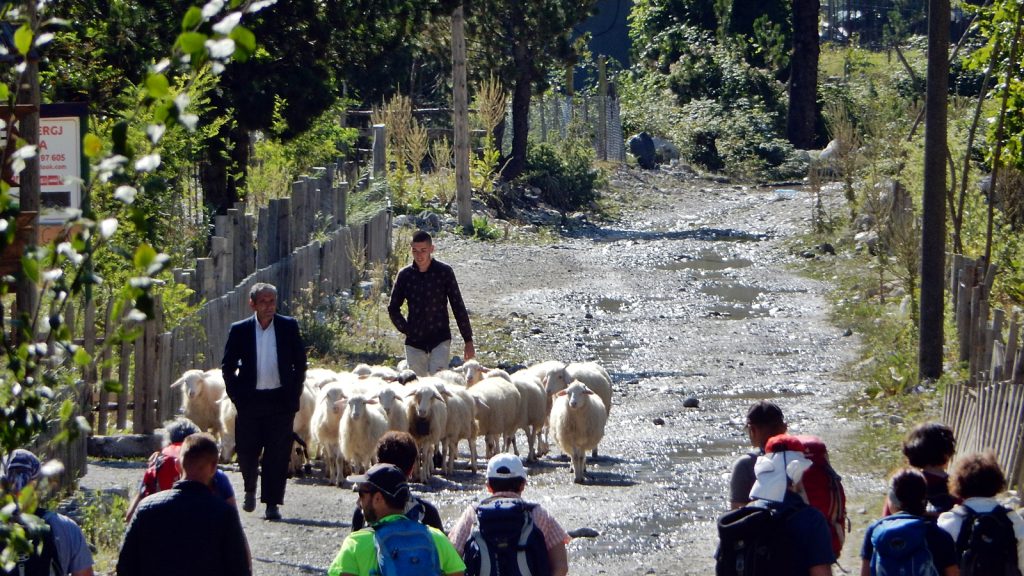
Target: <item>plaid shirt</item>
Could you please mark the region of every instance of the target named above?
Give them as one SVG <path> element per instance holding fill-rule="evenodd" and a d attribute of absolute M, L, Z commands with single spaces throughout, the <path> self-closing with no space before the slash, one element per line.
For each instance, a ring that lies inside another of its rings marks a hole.
<path fill-rule="evenodd" d="M 534 524 L 540 529 L 544 536 L 546 545 L 549 550 L 559 544 L 569 544 L 571 537 L 552 516 L 537 503 L 531 513 Z M 449 538 L 460 556 L 464 554 L 464 549 L 476 525 L 476 506 L 468 506 L 449 533 Z M 487 498 L 510 498 L 521 499 L 521 495 L 514 492 L 496 492 Z"/>

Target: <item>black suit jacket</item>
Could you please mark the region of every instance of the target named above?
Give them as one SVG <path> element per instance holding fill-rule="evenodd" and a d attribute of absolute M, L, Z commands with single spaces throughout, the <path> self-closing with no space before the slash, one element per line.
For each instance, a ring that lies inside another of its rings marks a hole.
<path fill-rule="evenodd" d="M 255 333 L 256 321 L 253 316 L 231 325 L 221 365 L 228 395 L 240 412 L 252 408 L 256 393 L 257 370 Z M 307 364 L 306 352 L 297 321 L 290 317 L 275 314 L 273 324 L 275 331 L 283 405 L 272 411 L 298 411 L 300 397 L 303 389 Z"/>

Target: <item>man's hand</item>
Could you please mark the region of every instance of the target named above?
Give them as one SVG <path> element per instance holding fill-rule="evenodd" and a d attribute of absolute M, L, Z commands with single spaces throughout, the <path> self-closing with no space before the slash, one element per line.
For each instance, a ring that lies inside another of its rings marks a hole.
<path fill-rule="evenodd" d="M 463 361 L 467 361 L 473 359 L 475 356 L 475 349 L 472 341 L 465 342 Z"/>

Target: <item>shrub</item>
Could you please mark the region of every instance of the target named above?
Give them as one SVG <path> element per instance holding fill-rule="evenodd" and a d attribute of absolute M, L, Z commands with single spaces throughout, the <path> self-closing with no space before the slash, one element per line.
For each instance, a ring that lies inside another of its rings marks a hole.
<path fill-rule="evenodd" d="M 592 151 L 584 144 L 568 140 L 560 151 L 548 143 L 530 145 L 527 156 L 527 166 L 523 178 L 528 184 L 541 189 L 541 200 L 562 211 L 575 211 L 597 200 L 596 186 L 600 177 L 599 173 L 591 167 Z"/>

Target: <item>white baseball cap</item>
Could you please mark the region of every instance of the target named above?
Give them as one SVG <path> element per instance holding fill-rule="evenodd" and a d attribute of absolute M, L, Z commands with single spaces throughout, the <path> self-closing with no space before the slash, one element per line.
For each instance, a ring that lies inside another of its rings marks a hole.
<path fill-rule="evenodd" d="M 526 471 L 519 457 L 508 453 L 500 453 L 490 459 L 487 466 L 487 478 L 519 478 L 526 479 L 527 475 Z"/>

